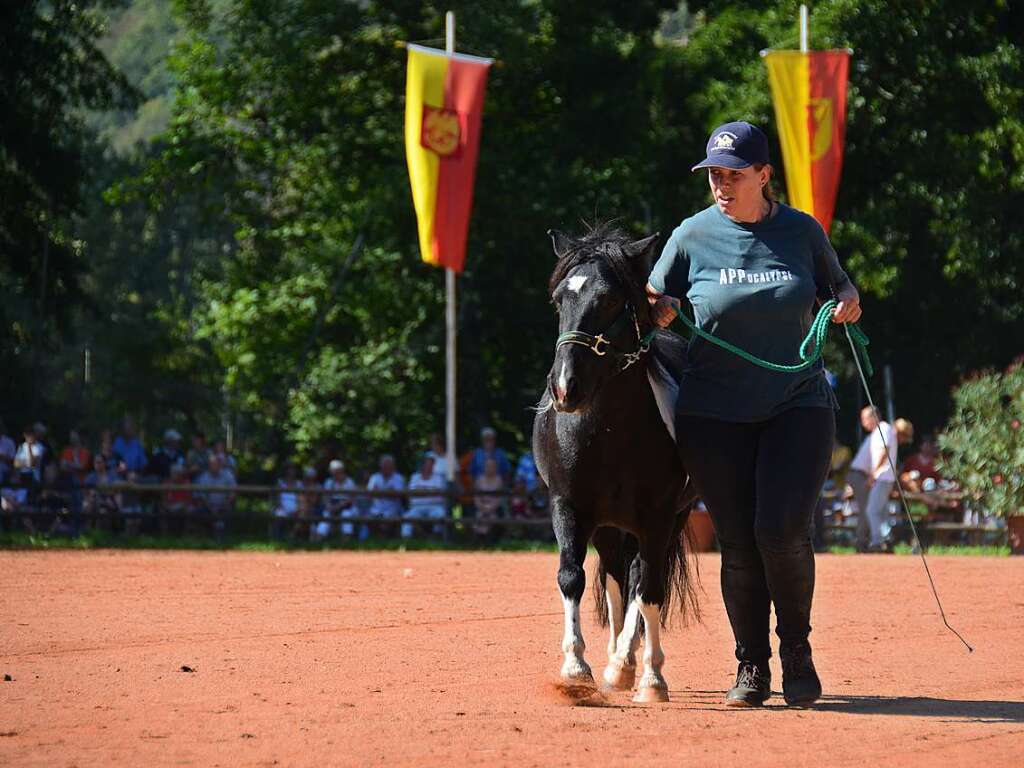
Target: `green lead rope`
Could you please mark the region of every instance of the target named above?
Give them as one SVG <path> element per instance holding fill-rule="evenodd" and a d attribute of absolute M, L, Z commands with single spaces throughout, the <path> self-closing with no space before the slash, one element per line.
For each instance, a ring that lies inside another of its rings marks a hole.
<path fill-rule="evenodd" d="M 821 358 L 830 325 L 832 325 L 832 311 L 839 303 L 834 299 L 830 299 L 822 305 L 799 351 L 801 363 L 790 365 L 779 364 L 762 359 L 697 327 L 682 311 L 676 310 L 677 317 L 683 322 L 692 333 L 754 364 L 772 371 L 789 373 L 806 370 Z M 847 324 L 856 350 L 868 375 L 873 375 L 873 368 L 866 349 L 870 340 L 856 324 Z M 653 329 L 643 340 L 644 345 L 650 344 L 658 329 Z"/>

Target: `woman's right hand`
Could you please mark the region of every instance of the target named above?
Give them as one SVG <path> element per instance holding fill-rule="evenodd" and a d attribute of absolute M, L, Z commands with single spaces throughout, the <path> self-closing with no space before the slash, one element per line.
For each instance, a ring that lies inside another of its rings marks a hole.
<path fill-rule="evenodd" d="M 659 327 L 664 328 L 671 324 L 675 318 L 678 311 L 679 304 L 678 300 L 668 296 L 662 295 L 653 304 L 651 310 L 652 319 Z"/>
<path fill-rule="evenodd" d="M 662 328 L 667 327 L 674 319 L 679 310 L 679 302 L 678 300 L 658 292 L 649 282 L 646 286 L 646 292 L 649 303 L 651 306 L 651 316 L 656 325 Z"/>

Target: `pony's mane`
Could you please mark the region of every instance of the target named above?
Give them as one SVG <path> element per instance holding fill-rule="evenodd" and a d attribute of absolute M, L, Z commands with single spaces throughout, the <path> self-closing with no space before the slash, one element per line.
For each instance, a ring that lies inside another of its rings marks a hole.
<path fill-rule="evenodd" d="M 602 222 L 591 228 L 581 237 L 568 237 L 571 247 L 558 259 L 549 281 L 549 296 L 552 296 L 557 287 L 573 269 L 586 263 L 603 262 L 609 266 L 634 309 L 641 327 L 645 331 L 650 328 L 651 322 L 645 287 L 634 265 L 637 260 L 627 254 L 625 248 L 633 242 L 625 233 L 610 222 Z"/>

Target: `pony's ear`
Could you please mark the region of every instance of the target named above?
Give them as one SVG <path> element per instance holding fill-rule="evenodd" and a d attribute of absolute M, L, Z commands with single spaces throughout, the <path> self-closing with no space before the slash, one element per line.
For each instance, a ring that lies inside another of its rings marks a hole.
<path fill-rule="evenodd" d="M 629 258 L 635 258 L 647 254 L 660 237 L 660 232 L 654 234 L 625 246 L 624 251 Z"/>
<path fill-rule="evenodd" d="M 550 229 L 547 233 L 551 238 L 554 252 L 557 258 L 562 258 L 573 246 L 572 239 L 567 235 L 559 230 L 554 229 Z"/>

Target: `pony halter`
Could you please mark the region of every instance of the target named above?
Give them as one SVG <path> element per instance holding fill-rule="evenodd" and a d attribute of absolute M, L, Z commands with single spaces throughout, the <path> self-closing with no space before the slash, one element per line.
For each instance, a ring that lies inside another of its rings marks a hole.
<path fill-rule="evenodd" d="M 579 330 L 569 331 L 560 335 L 556 342 L 556 351 L 562 346 L 568 344 L 576 344 L 588 348 L 596 355 L 600 357 L 607 355 L 610 349 L 617 360 L 619 365 L 618 372 L 624 371 L 639 360 L 649 350 L 650 342 L 642 337 L 635 311 L 632 305 L 627 303 L 636 336 L 637 349 L 631 352 L 623 352 L 616 350 L 614 342 L 609 340 L 606 336 L 612 336 L 618 333 L 626 318 L 625 309 L 609 328 L 595 336 Z"/>

